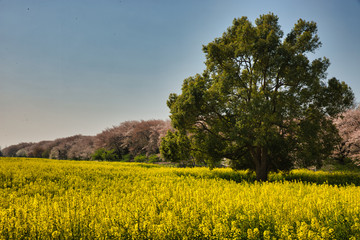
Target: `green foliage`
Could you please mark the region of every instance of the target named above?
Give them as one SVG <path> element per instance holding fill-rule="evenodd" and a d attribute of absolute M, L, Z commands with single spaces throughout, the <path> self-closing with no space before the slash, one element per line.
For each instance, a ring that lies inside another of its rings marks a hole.
<path fill-rule="evenodd" d="M 142 154 L 135 156 L 134 161 L 137 162 L 146 162 L 147 160 L 147 158 L 145 154 Z"/>
<path fill-rule="evenodd" d="M 155 154 L 153 154 L 149 156 L 148 159 L 148 163 L 153 163 L 160 162 L 161 161 L 159 157 Z"/>
<path fill-rule="evenodd" d="M 95 160 L 109 161 L 113 161 L 117 159 L 118 158 L 116 154 L 115 155 L 114 150 L 107 150 L 103 148 L 99 148 L 101 149 L 96 150 L 92 156 L 92 159 Z"/>
<path fill-rule="evenodd" d="M 163 158 L 167 161 L 175 162 L 178 163 L 182 162 L 182 161 L 190 158 L 190 142 L 188 137 L 184 134 L 178 131 L 174 132 L 169 130 L 166 135 L 162 140 L 160 144 L 160 152 Z"/>
<path fill-rule="evenodd" d="M 130 162 L 131 158 L 131 154 L 124 154 L 126 155 L 122 155 L 121 161 L 126 162 Z"/>
<path fill-rule="evenodd" d="M 45 149 L 47 150 L 44 150 L 42 154 L 42 158 L 49 158 L 50 154 L 50 149 Z"/>
<path fill-rule="evenodd" d="M 323 160 L 327 158 L 340 140 L 338 133 L 332 122 L 337 115 L 353 105 L 354 95 L 349 87 L 335 78 L 325 81 L 329 60 L 325 58 L 320 58 L 310 61 L 307 56 L 321 46 L 317 31 L 316 23 L 299 20 L 284 39 L 277 17 L 273 14 L 259 16 L 254 25 L 245 17 L 234 19 L 233 24 L 221 37 L 202 47 L 206 57 L 206 69 L 203 74 L 184 79 L 181 95 L 170 94 L 167 104 L 170 109 L 172 122 L 175 132 L 169 132 L 162 142 L 160 150 L 165 159 L 175 162 L 183 160 L 205 160 L 211 168 L 224 158 L 230 159 L 234 168 L 250 168 L 255 170 L 258 180 L 266 180 L 269 170 L 285 170 L 295 166 L 303 167 L 311 165 L 321 166 Z"/>
<path fill-rule="evenodd" d="M 159 157 L 155 154 L 149 155 L 151 156 L 147 156 L 144 154 L 139 154 L 141 155 L 137 155 L 134 159 L 135 162 L 142 162 L 153 163 L 158 162 L 160 161 Z"/>
<path fill-rule="evenodd" d="M 321 168 L 321 170 L 327 171 L 346 172 L 352 172 L 359 173 L 360 175 L 360 166 L 356 164 L 351 160 L 353 159 L 346 158 L 342 161 L 340 162 L 339 163 L 337 159 L 333 159 L 326 165 Z"/>

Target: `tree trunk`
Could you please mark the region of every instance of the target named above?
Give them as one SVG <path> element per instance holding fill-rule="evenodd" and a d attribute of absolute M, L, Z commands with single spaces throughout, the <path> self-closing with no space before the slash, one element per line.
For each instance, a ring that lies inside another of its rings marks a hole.
<path fill-rule="evenodd" d="M 268 173 L 267 164 L 266 162 L 262 162 L 261 161 L 260 166 L 256 166 L 256 177 L 257 181 L 261 181 L 264 182 L 268 180 Z"/>
<path fill-rule="evenodd" d="M 252 149 L 251 154 L 253 158 L 254 164 L 255 162 L 255 168 L 257 182 L 258 181 L 264 182 L 268 180 L 268 156 L 267 149 L 264 147 L 257 147 L 254 149 Z"/>

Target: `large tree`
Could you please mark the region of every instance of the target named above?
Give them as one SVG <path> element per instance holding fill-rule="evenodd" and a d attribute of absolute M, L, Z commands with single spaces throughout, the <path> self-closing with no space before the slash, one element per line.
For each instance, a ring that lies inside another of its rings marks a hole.
<path fill-rule="evenodd" d="M 321 46 L 317 32 L 316 23 L 300 19 L 285 38 L 279 24 L 277 15 L 271 14 L 259 16 L 254 25 L 245 17 L 234 19 L 233 24 L 223 35 L 202 48 L 206 57 L 206 70 L 202 73 L 184 80 L 181 95 L 171 94 L 167 103 L 171 113 L 172 124 L 177 132 L 164 138 L 161 149 L 167 159 L 173 160 L 170 148 L 189 153 L 191 158 L 207 161 L 210 166 L 224 158 L 230 159 L 234 167 L 255 169 L 258 180 L 266 181 L 269 170 L 288 169 L 295 166 L 321 165 L 321 161 L 330 155 L 333 148 L 339 141 L 338 133 L 331 120 L 353 104 L 354 95 L 349 87 L 335 78 L 325 81 L 329 60 L 324 57 L 310 61 L 308 56 Z M 191 144 L 180 144 L 182 140 Z M 177 143 L 178 147 L 171 146 Z"/>

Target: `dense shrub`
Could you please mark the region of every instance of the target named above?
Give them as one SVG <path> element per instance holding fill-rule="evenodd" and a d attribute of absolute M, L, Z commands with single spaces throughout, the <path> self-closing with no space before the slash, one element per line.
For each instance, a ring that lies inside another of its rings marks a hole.
<path fill-rule="evenodd" d="M 122 155 L 121 161 L 126 162 L 130 162 L 131 160 L 131 155 L 129 154 L 124 154 L 126 155 Z"/>
<path fill-rule="evenodd" d="M 134 162 L 141 162 L 152 163 L 159 162 L 162 160 L 157 156 L 159 155 L 153 154 L 149 156 L 144 155 L 146 154 L 141 154 L 136 156 L 135 155 Z"/>
<path fill-rule="evenodd" d="M 151 154 L 148 158 L 148 163 L 152 163 L 159 162 L 162 160 L 157 156 L 159 155 L 154 154 L 152 156 Z"/>
<path fill-rule="evenodd" d="M 137 162 L 146 162 L 147 160 L 147 159 L 146 155 L 142 154 L 135 156 L 134 161 Z"/>
<path fill-rule="evenodd" d="M 96 150 L 94 154 L 92 155 L 92 159 L 95 160 L 109 161 L 113 161 L 117 159 L 118 159 L 116 153 L 115 155 L 114 150 L 107 150 L 103 148 L 99 148 L 101 149 Z"/>

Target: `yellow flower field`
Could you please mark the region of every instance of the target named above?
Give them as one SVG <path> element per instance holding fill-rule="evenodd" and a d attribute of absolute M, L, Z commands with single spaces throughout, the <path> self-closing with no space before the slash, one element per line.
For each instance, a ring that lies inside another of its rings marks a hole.
<path fill-rule="evenodd" d="M 353 185 L 339 186 L 335 185 L 282 181 L 261 183 L 249 181 L 234 182 L 232 175 L 237 174 L 245 179 L 250 173 L 245 171 L 235 172 L 230 169 L 215 169 L 211 171 L 205 168 L 180 169 L 147 164 L 102 162 L 66 161 L 39 159 L 11 158 L 0 158 L 0 239 L 225 239 L 360 239 L 360 187 Z"/>

